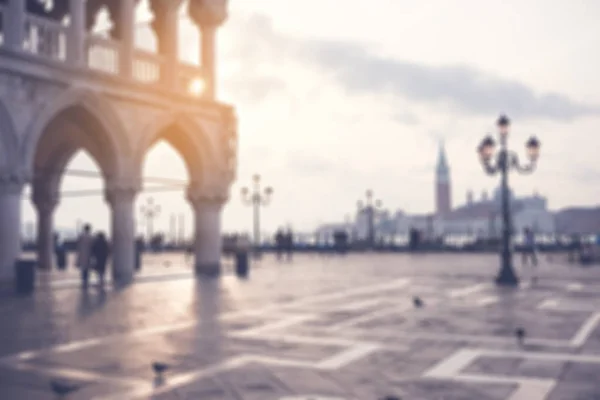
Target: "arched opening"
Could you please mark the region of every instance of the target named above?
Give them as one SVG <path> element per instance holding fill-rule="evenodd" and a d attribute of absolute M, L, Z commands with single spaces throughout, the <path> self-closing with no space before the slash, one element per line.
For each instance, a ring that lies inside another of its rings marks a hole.
<path fill-rule="evenodd" d="M 138 243 L 143 244 L 147 254 L 160 251 L 177 251 L 181 254 L 191 243 L 194 233 L 194 218 L 185 192 L 191 184 L 200 182 L 203 168 L 200 149 L 190 130 L 186 129 L 185 124 L 172 120 L 161 125 L 149 135 L 140 155 L 140 163 L 142 170 L 143 191 L 138 197 L 135 208 L 138 231 Z M 186 262 L 182 260 L 175 260 L 176 264 L 182 265 Z M 149 261 L 147 265 L 158 265 Z M 196 136 L 200 133 L 195 129 Z M 171 256 L 169 262 L 174 262 Z"/>
<path fill-rule="evenodd" d="M 31 218 L 32 223 L 25 226 L 35 225 L 35 233 L 26 232 L 26 237 L 34 242 L 40 268 L 48 269 L 57 264 L 61 267 L 69 267 L 59 259 L 55 259 L 55 232 L 60 236 L 59 244 L 63 244 L 66 252 L 75 250 L 75 240 L 83 224 L 91 224 L 94 232 L 102 231 L 107 235 L 109 226 L 108 209 L 104 202 L 104 180 L 119 176 L 121 149 L 114 138 L 123 132 L 113 130 L 105 123 L 112 116 L 101 114 L 84 102 L 72 102 L 44 120 L 39 121 L 39 132 L 34 129 L 29 132 L 27 148 L 31 155 L 26 155 L 33 178 L 29 194 L 31 205 L 25 209 L 25 215 Z"/>

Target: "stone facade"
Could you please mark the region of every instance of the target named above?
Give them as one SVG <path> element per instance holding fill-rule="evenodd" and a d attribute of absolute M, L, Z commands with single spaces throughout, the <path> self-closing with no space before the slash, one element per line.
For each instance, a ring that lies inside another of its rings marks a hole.
<path fill-rule="evenodd" d="M 104 3 L 118 18 L 119 38 L 103 38 L 90 33 L 86 15 L 103 1 L 88 2 L 71 0 L 67 9 L 71 21 L 67 26 L 52 19 L 51 9 L 47 15 L 34 15 L 19 1 L 0 2 L 0 13 L 5 24 L 1 27 L 0 56 L 0 280 L 10 280 L 14 272 L 13 264 L 20 251 L 20 208 L 24 185 L 32 185 L 32 201 L 38 212 L 38 236 L 39 262 L 42 267 L 51 266 L 53 221 L 52 215 L 60 200 L 59 189 L 60 179 L 69 161 L 77 151 L 84 149 L 95 159 L 105 179 L 106 200 L 112 212 L 113 274 L 118 281 L 132 280 L 134 261 L 134 201 L 141 188 L 141 170 L 146 153 L 157 140 L 164 139 L 178 151 L 188 167 L 191 182 L 187 193 L 196 215 L 196 248 L 197 271 L 213 274 L 219 271 L 220 249 L 220 214 L 235 176 L 237 147 L 236 118 L 233 108 L 216 100 L 215 81 L 215 51 L 216 30 L 226 17 L 226 1 L 214 2 L 193 1 L 188 4 L 189 12 L 203 36 L 202 66 L 181 65 L 171 48 L 177 45 L 178 1 L 152 0 L 153 9 L 161 12 L 155 18 L 161 21 L 159 54 L 142 53 L 133 46 L 133 31 L 135 27 L 135 0 Z M 90 54 L 99 48 L 113 55 L 117 61 L 115 70 L 93 68 Z M 195 80 L 202 80 L 207 89 L 202 93 L 192 93 L 190 84 Z M 189 84 L 181 86 L 182 79 Z"/>

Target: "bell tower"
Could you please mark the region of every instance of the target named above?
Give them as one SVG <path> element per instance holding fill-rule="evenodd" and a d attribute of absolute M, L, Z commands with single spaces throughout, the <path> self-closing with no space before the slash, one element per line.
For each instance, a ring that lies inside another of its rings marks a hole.
<path fill-rule="evenodd" d="M 440 142 L 438 158 L 436 169 L 436 187 L 435 191 L 436 211 L 438 215 L 447 213 L 451 211 L 451 193 L 450 172 L 445 151 L 444 143 Z"/>

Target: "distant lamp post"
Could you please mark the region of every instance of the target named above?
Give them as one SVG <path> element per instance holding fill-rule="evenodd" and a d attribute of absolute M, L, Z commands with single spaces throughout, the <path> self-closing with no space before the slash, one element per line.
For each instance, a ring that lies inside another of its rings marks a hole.
<path fill-rule="evenodd" d="M 273 193 L 273 189 L 271 187 L 267 187 L 261 192 L 261 176 L 256 173 L 253 177 L 253 185 L 252 192 L 246 187 L 242 188 L 241 193 L 244 204 L 249 205 L 253 207 L 253 221 L 254 229 L 253 238 L 255 249 L 255 255 L 260 256 L 260 206 L 267 206 L 270 202 L 271 197 Z"/>
<path fill-rule="evenodd" d="M 147 239 L 149 243 L 152 241 L 153 235 L 153 224 L 154 220 L 160 213 L 161 209 L 160 205 L 154 204 L 154 199 L 151 197 L 147 199 L 146 204 L 141 207 L 141 213 L 146 223 L 147 229 Z"/>
<path fill-rule="evenodd" d="M 381 199 L 373 200 L 373 191 L 369 189 L 366 192 L 366 202 L 364 205 L 362 201 L 358 201 L 357 204 L 359 211 L 367 215 L 367 220 L 368 228 L 367 235 L 367 239 L 369 247 L 373 249 L 375 242 L 375 219 L 377 210 L 381 208 L 382 204 Z"/>
<path fill-rule="evenodd" d="M 523 174 L 533 172 L 539 157 L 540 142 L 533 136 L 525 144 L 529 163 L 523 166 L 519 161 L 517 154 L 507 149 L 507 141 L 510 128 L 510 120 L 503 114 L 497 121 L 500 143 L 500 150 L 495 153 L 495 141 L 490 135 L 486 136 L 479 145 L 478 151 L 481 162 L 485 172 L 490 175 L 501 174 L 501 198 L 502 228 L 501 267 L 495 282 L 499 285 L 514 286 L 518 285 L 519 281 L 514 271 L 512 260 L 511 235 L 512 234 L 510 205 L 508 181 L 508 175 L 511 169 Z"/>

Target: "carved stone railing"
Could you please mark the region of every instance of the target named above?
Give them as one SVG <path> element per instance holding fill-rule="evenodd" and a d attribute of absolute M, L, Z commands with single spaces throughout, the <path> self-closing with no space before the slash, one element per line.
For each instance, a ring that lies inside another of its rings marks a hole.
<path fill-rule="evenodd" d="M 87 62 L 88 68 L 105 73 L 115 75 L 119 73 L 120 57 L 120 43 L 117 41 L 95 35 L 88 35 L 86 39 L 86 46 Z"/>
<path fill-rule="evenodd" d="M 176 90 L 180 92 L 195 95 L 200 94 L 204 89 L 204 83 L 203 70 L 201 66 L 187 63 L 181 63 L 178 67 L 178 78 Z"/>
<path fill-rule="evenodd" d="M 135 51 L 133 63 L 133 76 L 135 80 L 145 83 L 158 83 L 161 79 L 161 71 L 164 71 L 165 59 L 158 54 L 138 49 Z"/>
<path fill-rule="evenodd" d="M 65 61 L 67 52 L 67 35 L 68 25 L 28 14 L 25 17 L 24 38 L 23 49 L 27 52 L 40 57 L 57 61 Z"/>

